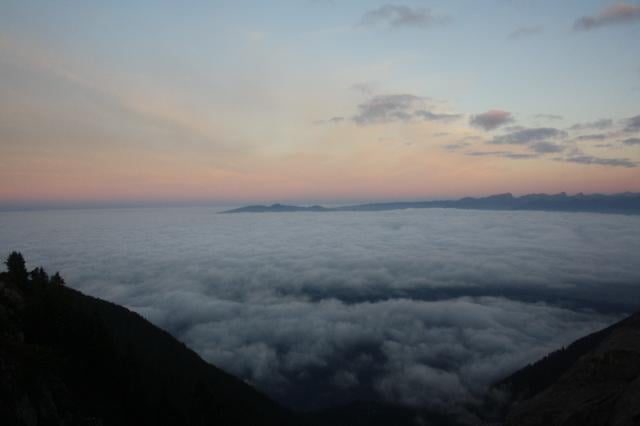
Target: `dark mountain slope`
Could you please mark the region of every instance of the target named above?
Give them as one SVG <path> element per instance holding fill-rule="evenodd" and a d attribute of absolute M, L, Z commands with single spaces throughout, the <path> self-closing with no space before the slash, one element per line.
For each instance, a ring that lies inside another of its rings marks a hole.
<path fill-rule="evenodd" d="M 415 407 L 404 406 L 375 401 L 361 402 L 357 401 L 349 404 L 316 411 L 308 415 L 308 420 L 312 426 L 419 426 L 461 426 L 469 424 L 460 419 L 459 413 L 447 413 Z"/>
<path fill-rule="evenodd" d="M 7 273 L 0 275 L 0 418 L 3 425 L 286 425 L 300 424 L 294 416 L 245 383 L 205 362 L 185 346 L 138 315 L 122 307 L 87 296 L 63 286 L 29 280 L 21 283 L 15 283 Z"/>
<path fill-rule="evenodd" d="M 501 382 L 497 386 L 510 392 L 512 400 L 506 415 L 506 425 L 640 425 L 640 312 L 599 332 L 589 335 L 529 366 L 515 373 Z"/>

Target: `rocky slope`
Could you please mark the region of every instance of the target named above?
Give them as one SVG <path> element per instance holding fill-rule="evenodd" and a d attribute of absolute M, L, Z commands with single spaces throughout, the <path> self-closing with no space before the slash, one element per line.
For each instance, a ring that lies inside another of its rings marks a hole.
<path fill-rule="evenodd" d="M 517 372 L 500 383 L 497 387 L 510 392 L 512 399 L 504 423 L 508 425 L 571 425 L 592 426 L 613 425 L 620 426 L 640 425 L 640 312 L 608 328 L 579 340 L 565 349 L 551 354 L 542 360 Z"/>

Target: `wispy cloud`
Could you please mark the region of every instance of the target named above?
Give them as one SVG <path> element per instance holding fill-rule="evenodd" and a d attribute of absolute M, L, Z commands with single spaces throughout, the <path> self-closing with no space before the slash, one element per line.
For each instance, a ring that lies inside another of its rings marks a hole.
<path fill-rule="evenodd" d="M 623 141 L 623 144 L 628 145 L 640 145 L 640 138 L 628 138 Z"/>
<path fill-rule="evenodd" d="M 563 116 L 555 114 L 537 114 L 536 113 L 535 118 L 547 120 L 562 120 L 563 118 Z"/>
<path fill-rule="evenodd" d="M 428 121 L 448 121 L 455 120 L 463 116 L 459 114 L 435 113 L 431 111 L 425 110 L 419 110 L 414 112 L 414 115 Z"/>
<path fill-rule="evenodd" d="M 586 134 L 588 135 L 583 135 L 576 137 L 576 140 L 581 141 L 601 141 L 607 139 L 607 135 L 603 134 Z"/>
<path fill-rule="evenodd" d="M 468 142 L 455 142 L 457 143 L 453 143 L 445 145 L 444 144 L 444 149 L 450 151 L 457 151 L 468 147 L 472 144 Z"/>
<path fill-rule="evenodd" d="M 489 111 L 475 115 L 470 118 L 470 125 L 481 128 L 486 131 L 493 130 L 503 125 L 513 122 L 514 120 L 511 113 L 506 111 L 498 110 L 489 110 Z"/>
<path fill-rule="evenodd" d="M 392 95 L 378 95 L 371 98 L 358 106 L 359 111 L 353 118 L 354 122 L 361 125 L 385 122 L 398 121 L 409 121 L 414 115 L 413 110 L 416 104 L 425 99 L 411 94 L 396 94 Z"/>
<path fill-rule="evenodd" d="M 592 122 L 578 123 L 570 127 L 570 130 L 594 130 L 592 129 L 601 130 L 606 129 L 612 127 L 614 121 L 610 119 L 600 119 Z"/>
<path fill-rule="evenodd" d="M 574 29 L 578 31 L 586 31 L 601 27 L 610 25 L 631 23 L 636 22 L 640 22 L 640 5 L 619 3 L 610 6 L 595 15 L 580 17 L 574 24 Z"/>
<path fill-rule="evenodd" d="M 534 36 L 542 33 L 544 29 L 540 26 L 525 26 L 514 29 L 508 36 L 508 39 L 513 40 L 517 40 L 523 38 Z"/>
<path fill-rule="evenodd" d="M 345 118 L 341 116 L 335 116 L 325 120 L 318 120 L 313 123 L 317 124 L 339 124 L 346 120 L 345 119 Z"/>
<path fill-rule="evenodd" d="M 436 112 L 429 108 L 430 98 L 407 94 L 392 94 L 390 95 L 377 95 L 371 97 L 359 105 L 357 114 L 352 117 L 353 122 L 359 125 L 363 125 L 394 122 L 406 122 L 414 120 L 435 121 L 448 122 L 462 117 L 461 114 L 446 113 Z"/>
<path fill-rule="evenodd" d="M 531 143 L 544 141 L 550 139 L 562 139 L 567 137 L 567 132 L 553 128 L 543 128 L 528 128 L 516 131 L 503 135 L 496 136 L 488 143 L 493 144 L 499 144 L 526 145 Z"/>
<path fill-rule="evenodd" d="M 640 115 L 636 115 L 636 116 L 630 118 L 626 120 L 626 124 L 625 131 L 630 132 L 640 132 Z"/>
<path fill-rule="evenodd" d="M 554 143 L 548 142 L 542 141 L 544 142 L 538 142 L 531 145 L 530 148 L 533 151 L 540 154 L 553 153 L 563 152 L 566 148 L 565 146 Z"/>
<path fill-rule="evenodd" d="M 638 163 L 627 158 L 607 158 L 597 157 L 590 155 L 583 154 L 577 153 L 579 154 L 574 154 L 567 157 L 557 158 L 554 160 L 559 161 L 591 165 L 597 165 L 617 167 L 633 168 L 638 166 Z"/>
<path fill-rule="evenodd" d="M 386 4 L 376 9 L 370 10 L 363 15 L 359 26 L 368 27 L 378 27 L 380 26 L 394 29 L 407 28 L 414 28 L 423 29 L 445 21 L 445 17 L 433 15 L 430 9 L 422 8 L 414 8 L 404 5 L 398 5 Z"/>
<path fill-rule="evenodd" d="M 522 153 L 506 151 L 471 151 L 464 154 L 473 157 L 498 157 L 510 159 L 528 159 L 537 158 L 539 155 L 532 153 Z"/>

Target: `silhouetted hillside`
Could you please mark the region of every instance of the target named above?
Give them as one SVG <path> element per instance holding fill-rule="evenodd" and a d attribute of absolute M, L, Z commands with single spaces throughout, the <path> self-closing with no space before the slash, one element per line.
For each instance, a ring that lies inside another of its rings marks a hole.
<path fill-rule="evenodd" d="M 43 270 L 34 270 L 27 279 L 23 274 L 0 273 L 0 422 L 3 426 L 32 425 L 284 425 L 300 424 L 292 414 L 243 382 L 204 361 L 188 348 L 138 315 L 120 306 L 87 296 L 63 286 L 63 282 L 50 279 Z"/>
<path fill-rule="evenodd" d="M 446 413 L 414 407 L 410 407 L 380 402 L 368 401 L 370 402 L 356 402 L 313 412 L 308 415 L 308 422 L 314 426 L 438 426 L 461 426 L 465 424 L 459 417 L 459 413 Z"/>

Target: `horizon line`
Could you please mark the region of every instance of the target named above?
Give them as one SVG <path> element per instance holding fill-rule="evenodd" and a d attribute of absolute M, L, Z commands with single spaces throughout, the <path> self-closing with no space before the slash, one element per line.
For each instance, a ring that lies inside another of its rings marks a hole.
<path fill-rule="evenodd" d="M 593 195 L 606 195 L 610 196 L 628 194 L 640 194 L 640 192 L 632 191 L 600 192 L 580 192 L 571 193 L 564 191 L 551 193 L 543 192 L 537 192 L 515 193 L 507 191 L 487 194 L 443 197 L 387 198 L 369 199 L 321 200 L 311 201 L 307 199 L 286 199 L 266 201 L 262 200 L 240 200 L 236 201 L 208 200 L 111 200 L 104 201 L 88 200 L 73 200 L 60 202 L 39 200 L 27 201 L 16 201 L 0 202 L 0 212 L 33 211 L 62 210 L 95 210 L 153 208 L 186 208 L 191 207 L 230 208 L 251 206 L 290 205 L 305 207 L 317 205 L 321 206 L 344 207 L 357 205 L 429 201 L 455 201 L 467 198 L 483 198 L 509 194 L 516 198 L 529 195 L 561 195 L 574 196 L 582 194 L 586 196 Z"/>

